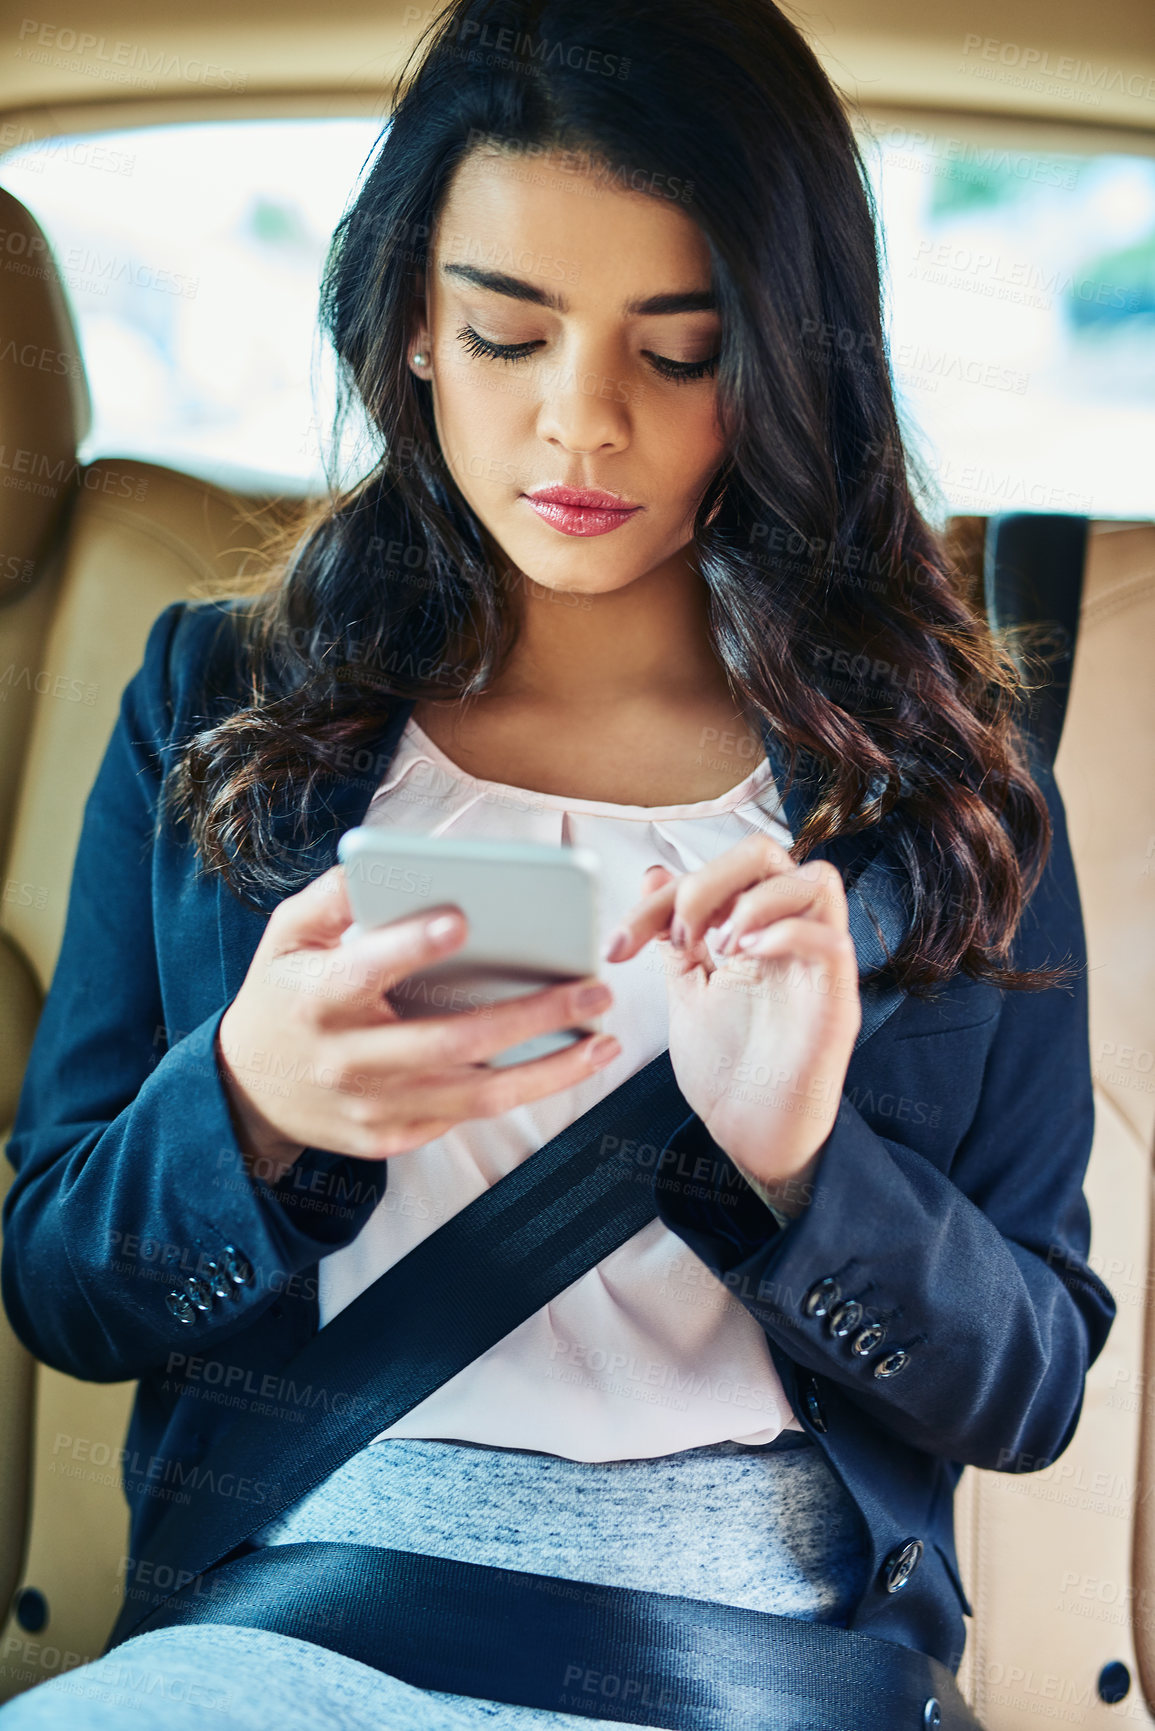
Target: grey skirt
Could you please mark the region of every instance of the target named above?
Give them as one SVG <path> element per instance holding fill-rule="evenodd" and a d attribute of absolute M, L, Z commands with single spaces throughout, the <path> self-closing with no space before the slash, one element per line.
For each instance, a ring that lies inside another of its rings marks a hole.
<path fill-rule="evenodd" d="M 763 1448 L 724 1442 L 655 1458 L 587 1463 L 547 1454 L 452 1441 L 393 1438 L 368 1446 L 254 1537 L 266 1546 L 320 1540 L 381 1546 L 547 1575 L 687 1596 L 844 1625 L 865 1588 L 870 1565 L 866 1531 L 856 1506 L 812 1440 L 788 1431 Z M 325 1731 L 336 1722 L 347 1731 L 475 1731 L 484 1725 L 508 1731 L 617 1731 L 620 1722 L 421 1689 L 305 1641 L 232 1625 L 189 1625 L 142 1634 L 98 1661 L 36 1687 L 0 1710 L 1 1731 L 67 1726 L 68 1731 L 266 1731 Z"/>

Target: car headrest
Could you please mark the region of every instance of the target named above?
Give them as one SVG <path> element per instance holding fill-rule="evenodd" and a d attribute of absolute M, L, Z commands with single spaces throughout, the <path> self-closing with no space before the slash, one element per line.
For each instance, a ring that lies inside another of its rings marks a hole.
<path fill-rule="evenodd" d="M 76 450 L 91 424 L 91 405 L 77 334 L 50 245 L 34 218 L 16 198 L 0 188 L 0 451 L 0 569 L 19 570 L 40 560 L 78 486 Z M 23 584 L 0 583 L 0 604 L 11 594 L 27 593 Z"/>

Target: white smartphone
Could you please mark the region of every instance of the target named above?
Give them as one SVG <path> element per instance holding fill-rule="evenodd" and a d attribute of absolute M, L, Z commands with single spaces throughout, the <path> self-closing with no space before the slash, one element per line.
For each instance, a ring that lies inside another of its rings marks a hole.
<path fill-rule="evenodd" d="M 341 936 L 348 943 L 369 930 L 443 904 L 457 905 L 467 917 L 469 932 L 463 948 L 428 968 L 407 977 L 389 995 L 390 1004 L 406 1019 L 470 1012 L 484 1014 L 488 1006 L 568 980 L 596 974 L 599 968 L 598 939 L 599 862 L 592 850 L 539 844 L 432 837 L 363 825 L 344 832 L 337 845 L 355 921 Z M 559 1051 L 600 1026 L 596 1017 L 577 1026 L 540 1035 L 496 1054 L 489 1063 L 499 1068 Z"/>

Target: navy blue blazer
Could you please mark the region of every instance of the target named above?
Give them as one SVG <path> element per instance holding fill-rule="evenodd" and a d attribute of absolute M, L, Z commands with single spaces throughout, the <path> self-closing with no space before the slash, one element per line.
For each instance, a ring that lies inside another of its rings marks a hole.
<path fill-rule="evenodd" d="M 1093 1128 L 1083 924 L 1062 803 L 1050 772 L 1040 771 L 1054 825 L 1053 852 L 1015 940 L 1020 966 L 1071 958 L 1081 965 L 1076 987 L 1016 994 L 958 975 L 933 1002 L 900 995 L 893 1013 L 856 1048 L 807 1209 L 783 1228 L 748 1187 L 687 1182 L 656 1187 L 659 1214 L 761 1323 L 793 1410 L 854 1498 L 868 1530 L 873 1571 L 850 1626 L 959 1665 L 969 1608 L 955 1562 L 951 1499 L 963 1463 L 1018 1473 L 1047 1466 L 1069 1443 L 1082 1406 L 1085 1372 L 1104 1346 L 1116 1309 L 1110 1292 L 1088 1266 L 1089 1216 L 1082 1188 Z M 276 896 L 258 912 L 196 866 L 187 838 L 170 824 L 153 834 L 160 779 L 180 740 L 240 702 L 232 602 L 172 603 L 154 621 L 86 806 L 60 955 L 35 1038 L 7 1153 L 18 1174 L 6 1200 L 2 1290 L 14 1330 L 40 1360 L 83 1380 L 140 1379 L 122 1462 L 135 1556 L 170 1499 L 217 1494 L 248 1498 L 256 1526 L 275 1513 L 260 1482 L 219 1487 L 197 1469 L 211 1444 L 249 1402 L 284 1399 L 278 1370 L 318 1328 L 318 1259 L 353 1239 L 384 1192 L 389 1166 L 311 1148 L 276 1188 L 255 1184 L 246 1173 L 213 1047 L 220 1018 L 238 991 Z M 320 816 L 302 845 L 289 807 L 273 807 L 282 838 L 318 873 L 333 863 L 339 833 L 360 821 L 395 749 L 409 706 L 395 706 L 375 746 L 339 762 Z M 719 1171 L 719 1151 L 693 1116 L 671 1143 L 688 1173 Z M 797 834 L 813 789 L 801 779 L 786 800 L 787 820 Z M 820 851 L 849 873 L 864 842 L 843 838 Z"/>

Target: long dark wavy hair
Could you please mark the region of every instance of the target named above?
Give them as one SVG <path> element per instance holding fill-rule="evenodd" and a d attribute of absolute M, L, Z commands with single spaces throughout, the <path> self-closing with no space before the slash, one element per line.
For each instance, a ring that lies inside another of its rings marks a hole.
<path fill-rule="evenodd" d="M 433 225 L 457 166 L 483 142 L 526 159 L 574 152 L 617 184 L 676 199 L 706 237 L 724 333 L 716 381 L 727 455 L 701 497 L 693 529 L 714 644 L 735 693 L 771 724 L 796 768 L 817 776 L 819 794 L 791 851 L 799 864 L 817 843 L 880 824 L 909 877 L 914 919 L 887 972 L 909 991 L 929 991 L 959 971 L 1010 988 L 1040 988 L 1071 971 L 1010 968 L 1012 938 L 1050 849 L 1051 823 L 1018 722 L 1023 674 L 962 585 L 912 496 L 883 337 L 875 214 L 863 165 L 841 102 L 799 31 L 770 0 L 452 0 L 425 29 L 400 78 L 390 122 L 332 239 L 321 288 L 321 324 L 340 365 L 337 432 L 362 412 L 377 444 L 369 476 L 346 490 L 336 485 L 274 553 L 237 614 L 248 699 L 187 740 L 167 780 L 165 810 L 188 824 L 203 870 L 221 872 L 239 896 L 301 889 L 301 861 L 273 841 L 270 796 L 286 791 L 304 816 L 321 799 L 334 762 L 379 736 L 394 699 L 477 695 L 502 667 L 517 633 L 516 591 L 449 473 L 438 442 L 429 387 L 407 365 Z"/>

